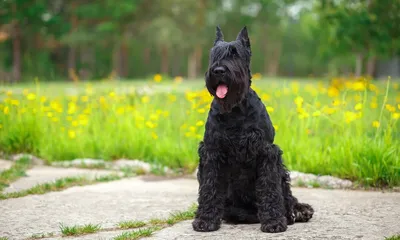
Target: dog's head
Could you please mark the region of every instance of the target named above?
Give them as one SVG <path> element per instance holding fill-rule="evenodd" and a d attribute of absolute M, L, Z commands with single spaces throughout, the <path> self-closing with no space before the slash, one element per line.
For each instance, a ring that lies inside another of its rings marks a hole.
<path fill-rule="evenodd" d="M 245 26 L 239 33 L 235 41 L 225 42 L 221 29 L 217 25 L 216 32 L 216 38 L 213 46 L 210 52 L 209 62 L 209 66 L 205 76 L 206 86 L 210 94 L 214 96 L 221 107 L 221 112 L 230 112 L 237 104 L 241 102 L 248 92 L 251 84 L 250 60 L 251 56 L 251 52 L 250 41 L 248 35 L 247 29 Z"/>

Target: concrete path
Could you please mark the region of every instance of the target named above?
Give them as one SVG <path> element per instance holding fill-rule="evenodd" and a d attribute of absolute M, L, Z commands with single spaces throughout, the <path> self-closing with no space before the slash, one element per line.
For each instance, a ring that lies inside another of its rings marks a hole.
<path fill-rule="evenodd" d="M 196 202 L 198 185 L 196 180 L 192 179 L 157 180 L 146 177 L 133 178 L 87 186 L 69 188 L 60 192 L 54 192 L 43 195 L 32 195 L 20 198 L 4 200 L 0 201 L 0 237 L 6 237 L 10 239 L 24 239 L 36 234 L 52 232 L 60 235 L 59 224 L 71 225 L 92 224 L 100 224 L 105 228 L 115 227 L 119 222 L 127 220 L 146 220 L 166 217 L 172 212 L 178 210 L 186 210 L 192 203 Z M 390 193 L 294 188 L 293 192 L 302 201 L 312 204 L 315 209 L 315 215 L 309 223 L 291 225 L 285 233 L 271 234 L 262 233 L 259 229 L 259 224 L 249 225 L 231 225 L 223 224 L 219 231 L 208 233 L 198 233 L 193 231 L 191 227 L 191 221 L 182 222 L 157 232 L 149 240 L 162 239 L 264 239 L 376 239 L 383 240 L 385 236 L 400 234 L 400 193 Z M 111 239 L 122 232 L 104 232 L 67 239 Z M 60 237 L 54 237 L 48 239 L 65 239 Z"/>

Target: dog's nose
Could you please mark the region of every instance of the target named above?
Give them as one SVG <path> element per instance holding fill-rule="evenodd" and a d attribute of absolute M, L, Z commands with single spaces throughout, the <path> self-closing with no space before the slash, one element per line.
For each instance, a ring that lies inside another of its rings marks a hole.
<path fill-rule="evenodd" d="M 222 75 L 226 72 L 225 71 L 224 67 L 220 66 L 215 68 L 214 67 L 213 73 L 217 75 Z"/>

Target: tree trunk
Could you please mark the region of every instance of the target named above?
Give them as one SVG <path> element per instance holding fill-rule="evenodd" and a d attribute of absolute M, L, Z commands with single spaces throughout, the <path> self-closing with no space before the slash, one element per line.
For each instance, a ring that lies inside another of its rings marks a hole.
<path fill-rule="evenodd" d="M 113 69 L 112 67 L 114 74 L 115 72 L 116 77 L 119 78 L 122 76 L 121 59 L 121 48 L 119 44 L 116 44 L 114 47 L 113 54 L 112 52 L 113 65 Z"/>
<path fill-rule="evenodd" d="M 77 47 L 71 44 L 69 47 L 68 58 L 67 70 L 70 80 L 75 81 L 76 81 L 76 78 L 73 76 L 76 76 L 76 56 L 77 56 L 76 52 Z M 70 20 L 72 24 L 71 33 L 75 32 L 78 25 L 78 20 L 76 15 L 72 14 L 71 18 Z M 77 6 L 77 2 L 75 1 L 73 1 L 71 5 L 72 11 L 71 9 L 71 13 L 73 13 Z"/>
<path fill-rule="evenodd" d="M 21 78 L 21 34 L 20 29 L 18 23 L 17 23 L 14 25 L 12 42 L 13 44 L 13 71 L 12 69 L 13 81 L 15 82 L 19 81 Z"/>
<path fill-rule="evenodd" d="M 128 76 L 129 72 L 128 52 L 129 50 L 127 45 L 124 41 L 121 46 L 120 53 L 121 57 L 120 55 L 121 72 L 122 76 L 126 78 Z"/>
<path fill-rule="evenodd" d="M 195 50 L 193 50 L 193 52 L 189 55 L 188 62 L 188 79 L 192 79 L 192 80 L 196 78 L 196 68 L 197 70 L 196 63 L 197 65 L 196 59 L 197 55 Z"/>
<path fill-rule="evenodd" d="M 268 64 L 268 76 L 277 76 L 279 70 L 280 56 L 281 58 L 282 48 L 282 42 L 278 40 L 277 44 L 274 49 L 272 54 L 272 58 L 270 58 L 270 60 Z"/>
<path fill-rule="evenodd" d="M 363 55 L 362 53 L 358 53 L 356 54 L 356 58 L 355 75 L 356 77 L 360 77 L 362 75 L 363 59 Z"/>
<path fill-rule="evenodd" d="M 68 72 L 75 71 L 76 65 L 76 48 L 72 46 L 69 47 L 68 58 L 68 62 L 67 66 L 68 68 Z M 73 80 L 72 78 L 71 80 Z M 70 77 L 71 79 L 71 76 Z"/>
<path fill-rule="evenodd" d="M 367 76 L 369 76 L 373 78 L 375 74 L 376 62 L 376 56 L 370 56 L 368 59 L 366 69 L 367 67 L 366 72 Z"/>
<path fill-rule="evenodd" d="M 163 45 L 161 51 L 161 70 L 160 68 L 162 74 L 168 74 L 169 66 L 168 51 L 168 47 L 165 45 Z"/>
<path fill-rule="evenodd" d="M 197 45 L 195 52 L 196 50 L 196 74 L 195 72 L 196 77 L 198 77 L 200 72 L 202 71 L 202 54 L 203 54 L 202 50 L 202 46 L 200 45 L 201 44 Z"/>

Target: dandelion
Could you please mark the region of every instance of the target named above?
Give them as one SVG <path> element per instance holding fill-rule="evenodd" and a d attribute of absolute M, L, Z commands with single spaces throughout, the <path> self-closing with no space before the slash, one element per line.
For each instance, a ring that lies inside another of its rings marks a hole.
<path fill-rule="evenodd" d="M 146 121 L 145 125 L 149 128 L 153 129 L 154 127 L 155 129 L 156 125 L 150 121 Z"/>
<path fill-rule="evenodd" d="M 397 105 L 397 106 L 400 111 L 400 104 Z"/>
<path fill-rule="evenodd" d="M 174 79 L 174 82 L 177 83 L 181 83 L 183 80 L 184 79 L 180 76 L 176 76 Z"/>
<path fill-rule="evenodd" d="M 68 136 L 72 139 L 73 139 L 77 136 L 76 135 L 75 131 L 71 130 L 68 131 Z"/>
<path fill-rule="evenodd" d="M 13 92 L 10 90 L 9 89 L 6 93 L 6 94 L 8 97 L 12 96 Z"/>
<path fill-rule="evenodd" d="M 393 120 L 394 118 L 395 120 L 400 119 L 400 113 L 393 113 L 392 116 Z"/>
<path fill-rule="evenodd" d="M 19 101 L 15 99 L 14 99 L 10 101 L 11 105 L 18 106 L 19 105 Z"/>
<path fill-rule="evenodd" d="M 270 113 L 274 112 L 274 108 L 269 106 L 266 107 L 266 108 L 269 113 Z"/>
<path fill-rule="evenodd" d="M 190 126 L 189 129 L 190 132 L 195 132 L 196 130 L 197 129 L 193 126 Z"/>
<path fill-rule="evenodd" d="M 345 122 L 348 123 L 352 122 L 353 121 L 357 118 L 357 114 L 353 112 L 347 111 L 345 113 Z"/>
<path fill-rule="evenodd" d="M 199 113 L 205 113 L 205 109 L 203 108 L 201 108 L 197 110 Z"/>
<path fill-rule="evenodd" d="M 151 99 L 147 96 L 143 96 L 141 99 L 141 102 L 144 103 L 148 103 L 150 100 Z"/>
<path fill-rule="evenodd" d="M 154 81 L 157 82 L 161 82 L 162 80 L 162 76 L 159 74 L 155 74 L 153 78 Z"/>
<path fill-rule="evenodd" d="M 112 90 L 109 94 L 110 97 L 112 98 L 116 96 L 116 93 L 113 91 Z"/>
<path fill-rule="evenodd" d="M 388 111 L 393 113 L 394 112 L 396 111 L 396 108 L 393 106 L 389 104 L 386 104 L 385 107 Z"/>
<path fill-rule="evenodd" d="M 88 102 L 89 98 L 88 96 L 82 96 L 81 99 L 82 102 Z"/>
<path fill-rule="evenodd" d="M 53 122 L 59 122 L 59 119 L 56 117 L 54 117 L 50 120 Z"/>
<path fill-rule="evenodd" d="M 3 110 L 3 111 L 6 116 L 9 112 L 9 107 L 7 106 L 5 106 Z"/>
<path fill-rule="evenodd" d="M 335 87 L 329 87 L 328 90 L 328 96 L 331 97 L 335 97 L 339 95 L 339 90 Z"/>
<path fill-rule="evenodd" d="M 157 138 L 158 140 L 158 135 L 154 132 L 151 133 L 152 138 L 156 140 Z"/>
<path fill-rule="evenodd" d="M 312 116 L 315 117 L 317 117 L 321 115 L 321 112 L 320 111 L 317 111 L 313 112 Z"/>
<path fill-rule="evenodd" d="M 76 121 L 72 121 L 71 125 L 74 127 L 77 127 L 79 125 L 78 121 L 74 120 Z"/>
<path fill-rule="evenodd" d="M 36 99 L 36 95 L 34 93 L 30 93 L 27 95 L 27 99 L 30 101 L 32 101 Z"/>
<path fill-rule="evenodd" d="M 171 102 L 175 102 L 176 100 L 176 96 L 171 94 L 169 95 L 168 96 L 168 100 Z"/>
<path fill-rule="evenodd" d="M 204 121 L 201 121 L 201 120 L 197 122 L 196 125 L 197 126 L 198 126 L 200 127 L 204 125 Z"/>
<path fill-rule="evenodd" d="M 274 129 L 277 131 L 279 129 L 278 125 L 273 125 Z"/>
<path fill-rule="evenodd" d="M 53 116 L 54 115 L 50 112 L 48 112 L 47 115 L 47 117 L 52 118 Z"/>
<path fill-rule="evenodd" d="M 261 96 L 261 98 L 263 101 L 267 101 L 270 100 L 270 95 L 269 95 L 265 93 L 264 92 Z"/>
<path fill-rule="evenodd" d="M 373 127 L 378 128 L 379 128 L 380 124 L 379 121 L 373 121 L 372 124 Z"/>
<path fill-rule="evenodd" d="M 375 102 L 371 102 L 370 105 L 370 106 L 372 109 L 376 109 L 378 106 L 379 105 Z"/>
<path fill-rule="evenodd" d="M 254 75 L 253 73 L 252 79 L 256 80 L 260 80 L 262 76 L 261 73 L 255 73 Z"/>
<path fill-rule="evenodd" d="M 362 109 L 363 106 L 362 103 L 357 103 L 354 108 L 354 109 L 358 111 Z"/>
<path fill-rule="evenodd" d="M 303 98 L 299 96 L 297 97 L 296 97 L 294 101 L 297 106 L 301 106 L 302 105 L 304 100 L 303 99 Z"/>

